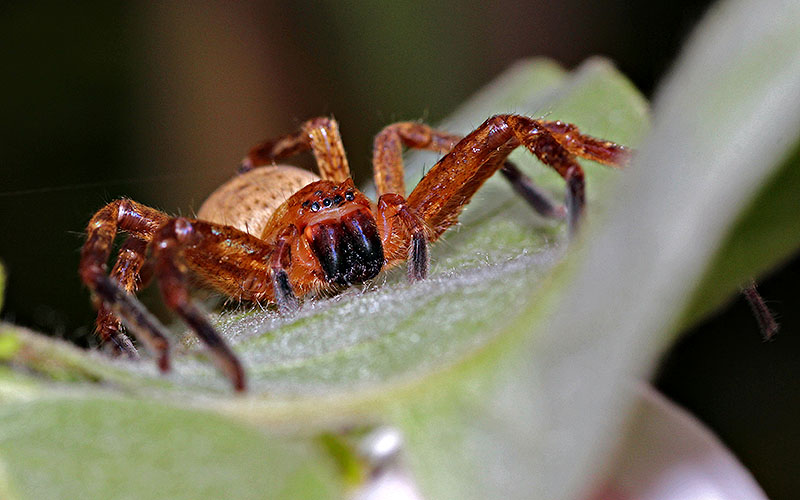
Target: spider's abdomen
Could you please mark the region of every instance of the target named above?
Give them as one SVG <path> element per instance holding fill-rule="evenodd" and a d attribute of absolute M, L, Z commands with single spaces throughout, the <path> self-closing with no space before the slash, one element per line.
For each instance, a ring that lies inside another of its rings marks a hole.
<path fill-rule="evenodd" d="M 377 276 L 384 264 L 384 256 L 381 239 L 374 219 L 370 213 L 362 210 L 354 210 L 339 218 L 326 219 L 307 226 L 304 233 L 326 277 L 326 281 L 343 286 L 363 282 Z"/>
<path fill-rule="evenodd" d="M 233 178 L 221 186 L 210 195 L 197 212 L 198 219 L 234 227 L 257 237 L 261 235 L 270 218 L 277 208 L 296 192 L 308 184 L 319 180 L 319 177 L 310 171 L 290 166 L 279 165 L 256 168 Z"/>

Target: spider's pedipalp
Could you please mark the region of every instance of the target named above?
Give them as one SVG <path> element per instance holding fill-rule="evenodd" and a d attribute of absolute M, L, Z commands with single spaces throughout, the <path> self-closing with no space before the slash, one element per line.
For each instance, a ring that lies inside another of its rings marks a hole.
<path fill-rule="evenodd" d="M 418 231 L 412 234 L 412 241 L 409 252 L 409 256 L 408 277 L 410 281 L 418 281 L 427 278 L 429 267 L 428 245 L 423 231 Z"/>
<path fill-rule="evenodd" d="M 287 273 L 285 267 L 289 258 L 291 241 L 297 236 L 297 231 L 296 227 L 292 225 L 287 228 L 277 239 L 275 249 L 272 253 L 270 260 L 270 267 L 272 271 L 272 280 L 275 300 L 281 313 L 289 313 L 299 309 L 299 302 L 293 290 Z"/>
<path fill-rule="evenodd" d="M 408 278 L 412 281 L 423 279 L 427 277 L 429 265 L 427 247 L 431 232 L 424 223 L 409 207 L 405 198 L 396 193 L 386 193 L 379 198 L 377 206 L 377 217 L 378 223 L 382 229 L 382 238 L 386 265 L 391 266 L 398 262 L 408 259 Z"/>

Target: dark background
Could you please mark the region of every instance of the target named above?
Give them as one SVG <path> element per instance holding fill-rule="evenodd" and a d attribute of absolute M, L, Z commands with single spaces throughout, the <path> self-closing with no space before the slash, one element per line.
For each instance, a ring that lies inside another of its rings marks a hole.
<path fill-rule="evenodd" d="M 76 273 L 83 228 L 95 210 L 122 194 L 172 213 L 191 213 L 213 188 L 229 177 L 243 154 L 256 141 L 290 131 L 306 117 L 333 114 L 339 120 L 357 182 L 368 180 L 372 136 L 390 121 L 421 118 L 434 123 L 517 59 L 537 55 L 551 56 L 570 68 L 594 53 L 608 56 L 649 96 L 708 2 L 665 2 L 591 1 L 529 2 L 502 1 L 416 2 L 316 2 L 296 0 L 292 2 L 240 2 L 204 1 L 158 5 L 91 1 L 72 6 L 61 2 L 3 2 L 0 6 L 0 41 L 4 74 L 0 103 L 0 254 L 10 275 L 3 318 L 85 345 L 94 344 L 90 329 L 94 314 Z M 772 342 L 763 342 L 742 299 L 686 334 L 665 359 L 656 380 L 659 387 L 710 425 L 751 469 L 771 498 L 793 498 L 800 486 L 795 469 L 800 445 L 800 342 L 798 338 L 798 292 L 790 277 L 798 275 L 797 261 L 762 282 L 761 289 L 784 327 Z"/>

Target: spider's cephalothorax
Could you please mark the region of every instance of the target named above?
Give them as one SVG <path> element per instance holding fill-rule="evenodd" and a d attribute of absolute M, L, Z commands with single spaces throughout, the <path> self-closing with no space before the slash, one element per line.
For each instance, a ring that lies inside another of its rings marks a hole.
<path fill-rule="evenodd" d="M 493 116 L 464 138 L 407 121 L 388 126 L 375 138 L 373 160 L 378 200 L 375 204 L 354 187 L 336 122 L 322 117 L 305 122 L 297 132 L 260 144 L 243 160 L 239 174 L 214 192 L 198 210 L 197 219 L 177 218 L 127 199 L 113 201 L 97 212 L 89 223 L 80 263 L 81 280 L 91 289 L 98 305 L 97 329 L 101 338 L 121 353 L 137 356 L 136 348 L 122 330 L 122 322 L 154 353 L 162 370 L 169 370 L 169 345 L 163 328 L 133 296 L 149 275 L 156 275 L 166 305 L 177 313 L 205 343 L 218 367 L 229 377 L 237 391 L 246 389 L 246 376 L 238 358 L 189 297 L 189 276 L 235 299 L 276 303 L 282 312 L 298 308 L 298 297 L 313 291 L 334 290 L 371 279 L 381 271 L 407 260 L 410 280 L 425 279 L 428 268 L 428 245 L 455 223 L 462 208 L 487 179 L 499 169 L 536 211 L 548 217 L 566 218 L 570 235 L 576 230 L 585 206 L 583 171 L 576 158 L 581 157 L 611 166 L 622 166 L 631 152 L 622 146 L 581 134 L 574 125 L 516 115 Z M 567 184 L 565 205 L 554 203 L 506 158 L 521 145 L 562 176 Z M 402 154 L 403 146 L 445 153 L 406 198 Z M 310 149 L 316 158 L 320 177 L 298 168 L 274 165 L 276 161 Z M 105 268 L 118 230 L 129 234 L 109 275 Z"/>
<path fill-rule="evenodd" d="M 339 185 L 323 180 L 310 184 L 302 189 L 285 204 L 286 211 L 277 213 L 278 220 L 272 224 L 277 227 L 295 226 L 301 242 L 297 252 L 304 252 L 307 246 L 314 255 L 317 261 L 310 266 L 318 266 L 323 272 L 321 279 L 332 284 L 343 286 L 363 282 L 376 276 L 384 266 L 384 253 L 378 228 L 371 210 L 371 204 L 368 198 L 354 188 L 353 182 L 349 179 Z M 272 235 L 264 234 L 262 238 L 269 239 Z"/>

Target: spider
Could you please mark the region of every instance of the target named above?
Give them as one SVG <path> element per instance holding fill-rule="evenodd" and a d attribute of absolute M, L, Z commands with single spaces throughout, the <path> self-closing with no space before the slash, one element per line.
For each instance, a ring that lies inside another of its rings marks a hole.
<path fill-rule="evenodd" d="M 461 211 L 484 182 L 499 169 L 513 187 L 540 215 L 567 220 L 569 235 L 575 234 L 585 208 L 584 173 L 576 158 L 580 157 L 617 168 L 627 163 L 632 150 L 618 144 L 584 135 L 574 125 L 513 114 L 493 116 L 463 138 L 413 121 L 388 125 L 375 137 L 373 163 L 378 199 L 374 204 L 354 186 L 336 122 L 326 117 L 305 121 L 298 131 L 255 146 L 241 163 L 238 175 L 212 193 L 197 212 L 197 219 L 174 217 L 129 199 L 115 200 L 96 212 L 89 223 L 79 265 L 80 277 L 91 291 L 98 313 L 96 325 L 100 338 L 119 353 L 137 358 L 137 350 L 123 330 L 122 323 L 153 353 L 162 372 L 170 369 L 169 346 L 165 329 L 134 296 L 138 289 L 156 274 L 165 304 L 185 321 L 205 345 L 217 365 L 238 392 L 246 389 L 246 374 L 239 359 L 190 298 L 190 277 L 234 299 L 275 304 L 282 313 L 299 308 L 298 298 L 313 292 L 332 292 L 372 279 L 382 271 L 408 260 L 408 278 L 413 281 L 426 278 L 429 266 L 428 247 L 456 222 Z M 518 146 L 524 146 L 543 163 L 553 169 L 567 181 L 565 206 L 552 201 L 506 158 Z M 445 153 L 406 198 L 402 146 Z M 310 149 L 315 157 L 320 176 L 294 167 L 276 165 L 277 161 Z M 118 231 L 128 233 L 110 275 L 105 267 Z"/>

